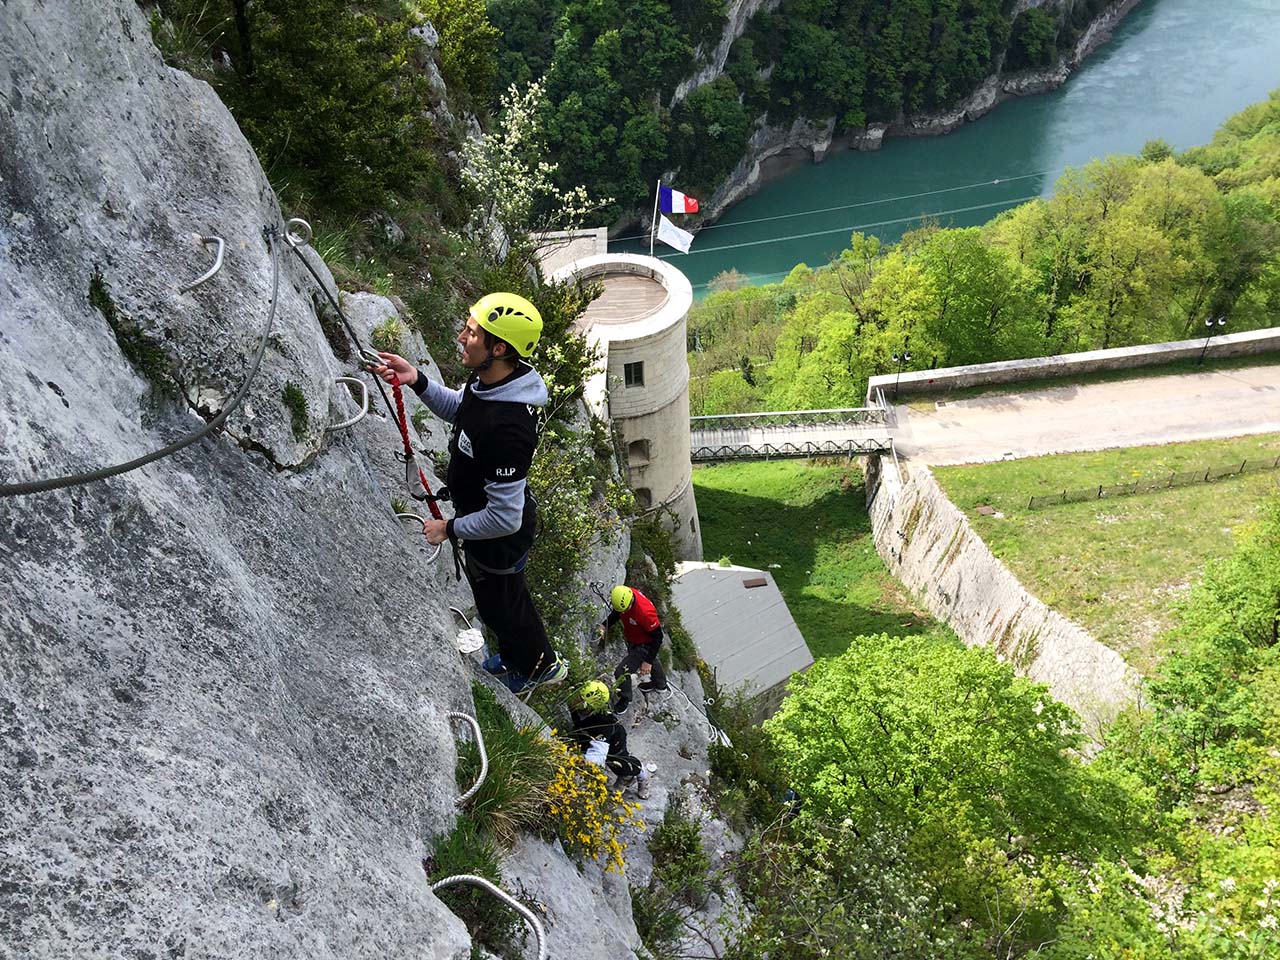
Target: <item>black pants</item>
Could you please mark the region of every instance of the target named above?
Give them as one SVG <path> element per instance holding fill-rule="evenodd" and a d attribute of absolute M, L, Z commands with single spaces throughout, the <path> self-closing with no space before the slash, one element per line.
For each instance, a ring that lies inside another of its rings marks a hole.
<path fill-rule="evenodd" d="M 499 654 L 507 668 L 527 678 L 533 678 L 556 662 L 556 655 L 549 642 L 545 628 L 529 593 L 523 570 L 510 574 L 496 574 L 480 569 L 468 557 L 463 567 L 472 588 L 477 611 L 480 617 L 497 638 Z"/>
<path fill-rule="evenodd" d="M 617 685 L 620 701 L 629 702 L 632 698 L 632 686 L 630 674 L 638 670 L 642 663 L 653 664 L 650 679 L 653 688 L 657 690 L 667 690 L 667 681 L 658 654 L 662 640 L 646 644 L 628 644 L 627 653 L 615 669 L 615 680 L 621 682 Z"/>

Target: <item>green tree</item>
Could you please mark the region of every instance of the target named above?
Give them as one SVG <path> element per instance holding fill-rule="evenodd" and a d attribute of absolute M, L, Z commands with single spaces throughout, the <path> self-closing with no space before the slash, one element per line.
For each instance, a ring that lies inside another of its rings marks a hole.
<path fill-rule="evenodd" d="M 943 365 L 971 364 L 1027 356 L 1040 351 L 1041 310 L 1033 273 L 998 247 L 986 242 L 979 228 L 937 230 L 915 252 L 936 294 L 936 312 L 927 318 L 923 329 L 940 346 Z"/>
<path fill-rule="evenodd" d="M 744 413 L 760 409 L 762 405 L 758 393 L 744 378 L 741 372 L 734 370 L 719 370 L 708 376 L 701 408 L 704 415 L 710 415 Z"/>
<path fill-rule="evenodd" d="M 1270 688 L 1253 682 L 1262 675 L 1280 676 L 1280 498 L 1272 498 L 1265 506 L 1260 521 L 1242 532 L 1236 550 L 1230 557 L 1208 564 L 1204 576 L 1179 607 L 1179 624 L 1169 637 L 1174 649 L 1145 688 L 1146 711 L 1120 724 L 1113 733 L 1114 751 L 1158 788 L 1166 807 L 1202 789 L 1249 779 L 1271 743 L 1269 722 L 1280 702 L 1266 698 Z"/>
<path fill-rule="evenodd" d="M 403 15 L 385 20 L 353 8 L 343 0 L 265 0 L 245 6 L 252 48 L 252 71 L 240 74 L 240 82 L 220 90 L 269 171 L 337 207 L 358 207 L 379 204 L 389 191 L 408 191 L 429 169 L 426 79 L 414 62 L 419 43 L 408 32 L 417 22 Z"/>
<path fill-rule="evenodd" d="M 1090 858 L 1122 845 L 1129 820 L 1129 798 L 1119 781 L 1095 776 L 1072 755 L 1082 740 L 1071 710 L 1051 699 L 1043 686 L 1018 677 L 989 651 L 922 637 L 895 638 L 859 637 L 842 656 L 821 661 L 792 680 L 791 694 L 765 726 L 805 804 L 802 815 L 837 823 L 847 818 L 855 832 L 870 832 L 883 822 L 906 832 L 910 852 L 947 901 L 993 933 L 1021 914 L 1019 938 L 1048 937 L 1056 916 L 1055 873 L 1062 858 Z M 1007 914 L 997 923 L 992 912 L 1000 903 Z"/>
<path fill-rule="evenodd" d="M 440 40 L 441 70 L 451 90 L 465 90 L 471 101 L 483 107 L 488 103 L 495 70 L 495 59 L 499 34 L 497 28 L 489 21 L 484 0 L 413 0 L 422 15 L 436 27 Z"/>
<path fill-rule="evenodd" d="M 691 93 L 672 113 L 673 124 L 682 135 L 673 158 L 680 167 L 682 181 L 691 189 L 713 191 L 720 181 L 732 171 L 742 157 L 751 128 L 751 119 L 740 102 L 737 87 L 729 77 L 722 76 Z"/>
<path fill-rule="evenodd" d="M 937 891 L 909 857 L 907 838 L 900 832 L 880 827 L 859 831 L 850 824 L 834 825 L 810 819 L 795 828 L 776 823 L 747 842 L 738 872 L 752 907 L 749 923 L 731 945 L 728 960 L 823 960 L 837 954 L 844 960 L 932 960 L 979 954 L 962 949 L 963 932 L 947 924 L 945 906 Z"/>
<path fill-rule="evenodd" d="M 1009 49 L 1005 63 L 1006 69 L 1013 70 L 1047 66 L 1057 62 L 1058 56 L 1056 41 L 1058 26 L 1055 18 L 1043 8 L 1035 7 L 1024 11 L 1017 16 L 1011 26 Z"/>
<path fill-rule="evenodd" d="M 153 35 L 171 61 L 208 78 L 233 113 L 275 184 L 303 204 L 312 200 L 332 210 L 361 209 L 382 204 L 389 194 L 417 192 L 438 168 L 427 112 L 431 104 L 421 59 L 429 55 L 410 31 L 420 23 L 418 13 L 376 14 L 341 0 L 161 0 L 152 24 Z M 208 64 L 215 57 L 230 56 L 231 70 L 210 70 Z"/>

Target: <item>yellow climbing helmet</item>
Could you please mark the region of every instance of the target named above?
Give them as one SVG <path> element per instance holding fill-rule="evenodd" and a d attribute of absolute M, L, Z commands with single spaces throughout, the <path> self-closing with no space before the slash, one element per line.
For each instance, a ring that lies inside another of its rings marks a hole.
<path fill-rule="evenodd" d="M 624 585 L 619 585 L 614 587 L 611 593 L 611 604 L 612 608 L 615 612 L 622 613 L 629 609 L 634 601 L 634 593 L 632 589 Z"/>
<path fill-rule="evenodd" d="M 610 699 L 610 692 L 606 684 L 598 680 L 591 680 L 582 685 L 578 690 L 577 699 L 590 710 L 598 712 L 603 710 L 608 706 Z"/>
<path fill-rule="evenodd" d="M 498 292 L 485 295 L 470 308 L 470 316 L 481 328 L 511 345 L 521 357 L 529 357 L 540 338 L 543 326 L 543 322 L 539 312 L 530 301 L 519 295 L 507 292 Z"/>

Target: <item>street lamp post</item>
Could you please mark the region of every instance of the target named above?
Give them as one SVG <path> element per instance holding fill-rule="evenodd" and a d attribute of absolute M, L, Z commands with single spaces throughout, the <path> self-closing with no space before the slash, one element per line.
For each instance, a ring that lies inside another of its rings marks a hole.
<path fill-rule="evenodd" d="M 898 398 L 898 387 L 901 374 L 904 368 L 911 360 L 912 356 L 907 350 L 910 338 L 908 334 L 904 339 L 903 348 L 901 353 L 892 353 L 892 361 L 897 364 L 897 368 L 893 393 L 893 398 L 895 402 Z"/>
<path fill-rule="evenodd" d="M 1207 332 L 1206 339 L 1198 360 L 1198 365 L 1202 365 L 1204 361 L 1207 349 L 1211 338 L 1215 331 L 1215 327 L 1219 329 L 1225 325 L 1227 321 L 1225 315 L 1214 318 L 1209 318 L 1205 320 L 1205 324 Z"/>

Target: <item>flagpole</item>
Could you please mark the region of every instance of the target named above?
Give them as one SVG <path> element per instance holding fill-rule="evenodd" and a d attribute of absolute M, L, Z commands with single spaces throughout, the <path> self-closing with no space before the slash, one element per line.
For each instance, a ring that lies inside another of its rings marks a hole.
<path fill-rule="evenodd" d="M 654 247 L 654 242 L 661 184 L 660 178 L 657 182 L 657 187 L 655 191 L 655 198 L 653 214 L 651 221 L 650 256 L 653 257 Z"/>

